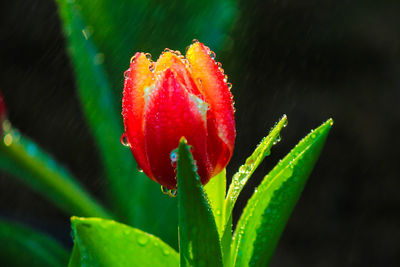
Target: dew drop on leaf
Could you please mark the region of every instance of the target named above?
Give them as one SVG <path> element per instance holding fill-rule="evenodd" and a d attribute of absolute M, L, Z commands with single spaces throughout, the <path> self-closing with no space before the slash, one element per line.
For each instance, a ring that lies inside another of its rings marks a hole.
<path fill-rule="evenodd" d="M 141 246 L 146 246 L 146 245 L 148 242 L 148 238 L 146 236 L 142 235 L 143 236 L 139 236 L 137 240 L 138 244 Z"/>
<path fill-rule="evenodd" d="M 170 255 L 170 251 L 167 249 L 163 249 L 163 251 L 162 251 L 164 256 L 169 256 Z"/>

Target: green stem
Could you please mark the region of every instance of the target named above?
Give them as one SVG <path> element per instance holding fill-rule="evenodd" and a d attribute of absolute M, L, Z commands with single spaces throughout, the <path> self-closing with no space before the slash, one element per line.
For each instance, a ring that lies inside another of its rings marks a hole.
<path fill-rule="evenodd" d="M 68 171 L 59 165 L 53 159 L 50 155 L 43 151 L 33 142 L 16 131 L 11 128 L 8 122 L 8 127 L 4 127 L 3 139 L 0 143 L 0 168 L 9 173 L 19 178 L 25 183 L 33 188 L 66 212 L 71 215 L 108 218 L 112 218 L 112 215 L 93 199 L 89 194 L 76 180 Z"/>

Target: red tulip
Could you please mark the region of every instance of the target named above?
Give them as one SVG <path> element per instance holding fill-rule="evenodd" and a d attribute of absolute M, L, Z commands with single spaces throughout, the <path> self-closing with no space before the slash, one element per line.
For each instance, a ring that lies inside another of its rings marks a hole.
<path fill-rule="evenodd" d="M 168 189 L 175 189 L 177 185 L 174 162 L 177 158 L 173 151 L 178 147 L 180 138 L 184 136 L 191 148 L 201 182 L 205 184 L 214 176 L 224 169 L 232 156 L 236 133 L 235 128 L 233 99 L 228 82 L 219 64 L 214 61 L 215 54 L 201 42 L 195 42 L 188 48 L 185 59 L 178 51 L 165 50 L 156 62 L 151 62 L 149 54 L 136 53 L 131 62 L 130 67 L 125 74 L 123 98 L 123 115 L 125 130 L 125 136 L 138 165 L 146 175 Z"/>

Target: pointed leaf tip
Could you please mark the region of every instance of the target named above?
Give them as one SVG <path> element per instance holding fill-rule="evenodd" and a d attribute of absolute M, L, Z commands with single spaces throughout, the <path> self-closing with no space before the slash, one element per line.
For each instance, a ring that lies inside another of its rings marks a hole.
<path fill-rule="evenodd" d="M 291 213 L 299 198 L 309 176 L 319 156 L 328 134 L 334 121 L 330 119 L 312 131 L 296 145 L 287 156 L 275 166 L 271 172 L 267 175 L 248 202 L 239 220 L 236 228 L 232 245 L 232 256 L 231 261 L 234 266 L 267 266 L 270 260 Z"/>
<path fill-rule="evenodd" d="M 211 208 L 206 197 L 201 183 L 196 172 L 189 146 L 186 143 L 184 138 L 181 138 L 178 150 L 177 175 L 178 183 L 179 226 L 179 237 L 181 266 L 222 266 L 222 258 L 221 251 L 217 229 Z"/>

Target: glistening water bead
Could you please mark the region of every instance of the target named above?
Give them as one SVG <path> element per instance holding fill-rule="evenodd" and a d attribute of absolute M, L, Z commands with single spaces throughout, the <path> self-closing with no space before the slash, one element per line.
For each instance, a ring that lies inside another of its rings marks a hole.
<path fill-rule="evenodd" d="M 161 185 L 161 189 L 162 193 L 167 195 L 171 197 L 176 197 L 177 195 L 177 190 L 175 189 L 167 189 L 166 187 L 162 186 Z"/>
<path fill-rule="evenodd" d="M 127 137 L 126 133 L 123 133 L 121 137 L 121 144 L 126 147 L 130 147 L 130 144 Z"/>

